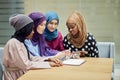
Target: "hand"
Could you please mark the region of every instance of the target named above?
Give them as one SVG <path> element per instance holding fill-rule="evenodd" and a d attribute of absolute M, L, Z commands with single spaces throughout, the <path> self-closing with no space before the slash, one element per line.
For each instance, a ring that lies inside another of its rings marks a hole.
<path fill-rule="evenodd" d="M 63 65 L 61 61 L 57 58 L 49 58 L 48 61 L 53 62 L 56 64 L 57 64 L 61 66 Z"/>
<path fill-rule="evenodd" d="M 63 65 L 52 62 L 49 62 L 50 66 L 53 67 L 59 67 Z"/>
<path fill-rule="evenodd" d="M 71 54 L 70 50 L 66 50 L 61 52 L 65 53 L 66 56 L 71 56 Z"/>
<path fill-rule="evenodd" d="M 87 53 L 87 51 L 78 51 L 74 52 L 71 53 L 73 53 L 73 57 L 77 58 L 76 57 L 78 58 L 79 57 L 85 57 Z"/>
<path fill-rule="evenodd" d="M 85 51 L 80 51 L 80 57 L 86 57 L 84 56 L 88 53 Z"/>
<path fill-rule="evenodd" d="M 59 59 L 60 59 L 66 56 L 69 56 L 67 57 L 71 56 L 71 54 L 70 50 L 65 50 L 60 52 L 59 52 L 54 56 Z"/>

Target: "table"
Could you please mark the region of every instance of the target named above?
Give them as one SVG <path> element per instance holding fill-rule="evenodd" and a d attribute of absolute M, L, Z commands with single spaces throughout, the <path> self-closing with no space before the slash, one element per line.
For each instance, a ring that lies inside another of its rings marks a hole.
<path fill-rule="evenodd" d="M 111 58 L 82 58 L 87 60 L 86 61 L 86 62 L 82 64 L 79 66 L 72 66 L 64 65 L 60 67 L 53 67 L 50 69 L 45 69 L 35 70 L 31 70 L 29 71 L 18 79 L 19 80 L 111 80 L 112 67 L 113 63 L 113 59 Z"/>

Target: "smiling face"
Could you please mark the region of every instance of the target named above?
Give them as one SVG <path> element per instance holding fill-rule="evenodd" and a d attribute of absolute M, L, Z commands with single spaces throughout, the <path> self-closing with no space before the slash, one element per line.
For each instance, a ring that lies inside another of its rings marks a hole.
<path fill-rule="evenodd" d="M 58 24 L 57 20 L 54 19 L 48 23 L 47 29 L 51 32 L 55 31 L 58 25 Z"/>
<path fill-rule="evenodd" d="M 39 24 L 37 28 L 37 32 L 40 34 L 43 34 L 45 28 L 46 22 L 46 20 L 45 20 L 40 24 Z"/>

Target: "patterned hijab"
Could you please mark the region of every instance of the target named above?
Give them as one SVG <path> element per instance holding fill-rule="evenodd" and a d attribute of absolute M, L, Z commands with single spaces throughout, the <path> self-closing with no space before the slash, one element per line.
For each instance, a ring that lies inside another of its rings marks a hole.
<path fill-rule="evenodd" d="M 57 37 L 58 35 L 58 30 L 56 29 L 55 31 L 51 32 L 49 31 L 47 27 L 48 27 L 48 25 L 53 19 L 57 20 L 57 23 L 59 23 L 59 19 L 57 13 L 53 12 L 47 12 L 46 15 L 46 21 L 47 19 L 46 27 L 44 31 L 44 35 L 46 40 L 51 41 Z"/>
<path fill-rule="evenodd" d="M 40 56 L 48 56 L 47 52 L 46 54 L 45 51 L 46 47 L 48 47 L 45 41 L 43 34 L 39 34 L 37 31 L 37 29 L 38 25 L 42 23 L 42 22 L 46 20 L 46 18 L 42 13 L 38 12 L 34 12 L 30 14 L 29 13 L 29 17 L 34 21 L 34 34 L 31 40 L 31 43 L 32 41 L 33 45 L 37 45 L 38 44 L 40 52 Z"/>
<path fill-rule="evenodd" d="M 69 42 L 73 44 L 75 47 L 80 48 L 83 46 L 87 37 L 87 34 L 86 27 L 84 19 L 80 13 L 76 11 L 72 13 L 68 18 L 66 23 L 67 27 L 68 25 L 71 21 L 75 24 L 76 24 L 77 28 L 79 32 L 78 31 L 77 37 L 72 36 L 71 33 L 68 33 L 67 37 Z"/>

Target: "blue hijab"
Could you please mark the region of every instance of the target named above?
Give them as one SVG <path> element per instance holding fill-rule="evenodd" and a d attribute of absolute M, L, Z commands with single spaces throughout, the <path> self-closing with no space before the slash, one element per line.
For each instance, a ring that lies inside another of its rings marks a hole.
<path fill-rule="evenodd" d="M 49 31 L 47 27 L 48 27 L 48 25 L 53 19 L 57 20 L 58 24 L 59 22 L 59 18 L 57 14 L 57 13 L 49 11 L 50 12 L 47 12 L 45 16 L 46 16 L 46 21 L 47 19 L 46 26 L 46 27 L 44 31 L 44 35 L 46 40 L 51 41 L 56 38 L 57 38 L 58 34 L 58 30 L 56 29 L 55 31 L 51 32 Z"/>

